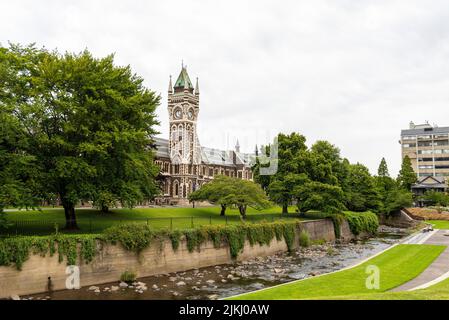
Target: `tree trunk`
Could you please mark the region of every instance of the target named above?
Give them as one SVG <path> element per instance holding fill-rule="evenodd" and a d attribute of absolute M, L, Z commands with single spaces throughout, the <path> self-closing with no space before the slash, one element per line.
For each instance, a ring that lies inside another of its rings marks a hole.
<path fill-rule="evenodd" d="M 288 214 L 288 204 L 284 203 L 282 207 L 282 214 Z"/>
<path fill-rule="evenodd" d="M 246 219 L 246 205 L 239 205 L 239 211 L 243 219 Z"/>
<path fill-rule="evenodd" d="M 221 208 L 220 216 L 225 216 L 226 207 L 227 206 L 223 204 L 222 203 Z"/>
<path fill-rule="evenodd" d="M 101 207 L 101 212 L 104 213 L 109 213 L 109 207 L 104 205 L 104 206 Z"/>
<path fill-rule="evenodd" d="M 65 228 L 67 230 L 79 230 L 79 228 L 77 225 L 75 210 L 74 204 L 70 204 L 65 203 L 67 204 L 63 204 L 66 221 L 66 225 Z"/>

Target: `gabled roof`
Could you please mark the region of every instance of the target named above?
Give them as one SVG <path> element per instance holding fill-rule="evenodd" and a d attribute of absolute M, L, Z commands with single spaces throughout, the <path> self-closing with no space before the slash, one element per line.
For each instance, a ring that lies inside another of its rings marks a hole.
<path fill-rule="evenodd" d="M 205 164 L 218 165 L 229 166 L 234 167 L 237 165 L 252 166 L 255 162 L 255 155 L 246 153 L 242 153 L 233 151 L 226 151 L 218 149 L 205 147 L 200 146 L 200 152 L 201 162 Z M 153 140 L 156 147 L 156 158 L 166 158 L 170 159 L 169 146 L 169 140 L 159 137 L 154 137 Z M 234 163 L 233 153 L 235 153 L 236 157 Z"/>
<path fill-rule="evenodd" d="M 430 176 L 431 175 L 424 177 L 423 177 L 418 180 L 417 183 L 412 186 L 412 189 L 444 189 L 448 188 L 448 185 L 444 182 L 444 178 L 440 177 Z"/>
<path fill-rule="evenodd" d="M 234 163 L 232 158 L 228 152 L 222 150 L 211 148 L 205 147 L 201 147 L 201 150 L 202 162 L 206 164 L 211 164 L 229 166 L 234 166 Z"/>
<path fill-rule="evenodd" d="M 419 179 L 417 183 L 420 184 L 437 184 L 444 183 L 444 178 L 441 177 L 437 177 L 429 175 L 430 176 L 426 176 Z"/>
<path fill-rule="evenodd" d="M 193 89 L 193 86 L 191 82 L 187 72 L 186 67 L 183 66 L 178 78 L 175 83 L 174 88 L 185 88 L 187 84 L 187 88 L 192 89 Z"/>

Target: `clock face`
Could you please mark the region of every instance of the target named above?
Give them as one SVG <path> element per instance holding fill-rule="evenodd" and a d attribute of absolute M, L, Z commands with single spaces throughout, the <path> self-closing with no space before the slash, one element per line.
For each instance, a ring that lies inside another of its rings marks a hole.
<path fill-rule="evenodd" d="M 182 113 L 181 109 L 177 108 L 179 109 L 176 109 L 174 113 L 174 117 L 177 119 L 181 119 L 182 115 Z"/>
<path fill-rule="evenodd" d="M 194 115 L 193 111 L 191 110 L 189 110 L 188 113 L 188 117 L 191 121 L 193 119 Z"/>

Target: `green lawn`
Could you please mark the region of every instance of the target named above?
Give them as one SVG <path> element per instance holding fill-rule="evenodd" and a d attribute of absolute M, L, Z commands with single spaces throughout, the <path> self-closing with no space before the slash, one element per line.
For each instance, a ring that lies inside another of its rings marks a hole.
<path fill-rule="evenodd" d="M 321 276 L 293 282 L 236 297 L 234 299 L 247 300 L 272 300 L 277 299 L 281 300 L 294 299 L 331 299 L 338 297 L 349 295 L 354 295 L 373 294 L 386 291 L 402 284 L 414 278 L 422 272 L 445 249 L 445 246 L 400 244 L 360 265 L 353 268 Z M 370 290 L 366 288 L 365 282 L 368 276 L 365 268 L 370 265 L 376 265 L 380 270 L 380 288 Z"/>
<path fill-rule="evenodd" d="M 425 222 L 432 224 L 435 229 L 449 229 L 449 221 L 445 220 L 426 220 Z"/>
<path fill-rule="evenodd" d="M 98 233 L 111 226 L 119 223 L 132 222 L 147 223 L 155 229 L 182 229 L 196 227 L 203 225 L 228 224 L 242 223 L 238 210 L 234 209 L 227 209 L 225 218 L 219 215 L 220 211 L 219 207 L 184 208 L 176 207 L 159 207 L 155 208 L 115 209 L 109 213 L 105 214 L 93 209 L 77 209 L 76 211 L 78 222 L 80 229 L 79 233 Z M 1 230 L 2 234 L 42 235 L 55 232 L 55 223 L 60 230 L 64 227 L 65 221 L 63 209 L 58 208 L 52 209 L 48 209 L 37 210 L 6 212 L 7 220 L 13 224 L 7 231 Z M 286 216 L 281 215 L 281 207 L 274 207 L 272 208 L 260 211 L 248 208 L 247 213 L 247 222 L 274 221 L 281 219 L 290 219 L 297 216 L 293 214 Z M 294 213 L 294 208 L 290 208 L 290 212 Z"/>
<path fill-rule="evenodd" d="M 388 292 L 371 294 L 365 294 L 351 295 L 334 297 L 331 299 L 352 300 L 449 300 L 449 278 L 443 281 L 427 288 L 413 291 L 392 292 Z"/>

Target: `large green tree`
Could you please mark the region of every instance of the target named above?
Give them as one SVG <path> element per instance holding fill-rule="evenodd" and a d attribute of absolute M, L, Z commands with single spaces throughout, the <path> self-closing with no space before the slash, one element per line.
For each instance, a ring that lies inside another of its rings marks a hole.
<path fill-rule="evenodd" d="M 36 165 L 33 156 L 24 152 L 24 147 L 27 143 L 24 127 L 15 115 L 16 106 L 22 104 L 31 88 L 28 81 L 17 81 L 17 74 L 22 72 L 24 78 L 30 79 L 32 67 L 34 62 L 42 58 L 42 52 L 30 47 L 25 48 L 21 48 L 17 46 L 12 46 L 13 50 L 21 51 L 19 56 L 12 54 L 10 49 L 0 47 L 0 216 L 4 216 L 3 210 L 5 206 L 22 207 L 33 207 L 37 205 L 39 201 L 39 196 L 38 177 L 40 173 L 39 169 Z M 12 84 L 15 90 L 8 89 Z M 5 221 L 3 217 L 1 220 Z"/>
<path fill-rule="evenodd" d="M 416 183 L 417 179 L 416 173 L 414 171 L 410 159 L 406 154 L 403 159 L 401 167 L 398 178 L 397 179 L 399 183 L 400 186 L 404 189 L 410 191 L 413 184 Z"/>
<path fill-rule="evenodd" d="M 376 211 L 381 207 L 380 196 L 377 188 L 375 179 L 371 175 L 367 167 L 358 163 L 349 165 L 349 172 L 345 193 L 345 204 L 348 209 L 354 211 L 364 211 L 371 210 Z"/>
<path fill-rule="evenodd" d="M 158 169 L 153 163 L 153 152 L 149 147 L 156 123 L 155 110 L 159 103 L 160 97 L 143 86 L 143 79 L 131 72 L 130 66 L 122 67 L 116 66 L 112 55 L 99 59 L 94 57 L 87 50 L 78 54 L 52 52 L 32 47 L 11 46 L 3 49 L 2 65 L 11 75 L 10 81 L 1 82 L 0 92 L 8 98 L 0 100 L 2 109 L 17 122 L 24 138 L 14 146 L 23 154 L 32 157 L 33 164 L 39 169 L 38 183 L 41 187 L 41 192 L 47 199 L 57 196 L 63 205 L 66 219 L 66 229 L 77 229 L 75 206 L 80 200 L 91 200 L 104 209 L 117 203 L 131 207 L 141 201 L 152 198 L 157 191 L 155 180 Z"/>
<path fill-rule="evenodd" d="M 298 211 L 301 213 L 305 213 L 310 210 L 315 210 L 327 213 L 338 213 L 345 209 L 343 202 L 344 200 L 344 194 L 341 188 L 338 186 L 331 185 L 315 181 L 311 181 L 301 185 L 297 186 L 294 190 L 297 201 Z"/>
<path fill-rule="evenodd" d="M 307 168 L 308 151 L 305 142 L 306 140 L 304 136 L 297 133 L 286 135 L 282 133 L 278 135 L 277 145 L 278 149 L 278 154 L 276 159 L 271 159 L 269 160 L 277 162 L 277 170 L 274 174 L 269 176 L 269 180 L 264 177 L 260 177 L 258 167 L 255 168 L 255 181 L 269 181 L 267 189 L 270 199 L 281 206 L 282 206 L 282 213 L 288 213 L 288 206 L 292 203 L 294 196 L 292 188 L 298 183 L 303 182 Z"/>

